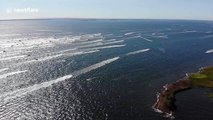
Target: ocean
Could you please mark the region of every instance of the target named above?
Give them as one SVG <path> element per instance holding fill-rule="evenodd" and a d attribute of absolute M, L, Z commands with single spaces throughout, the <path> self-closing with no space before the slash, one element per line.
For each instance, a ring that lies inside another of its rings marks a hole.
<path fill-rule="evenodd" d="M 16 20 L 0 21 L 0 120 L 12 120 L 16 119 L 25 120 L 106 120 L 170 120 L 155 112 L 152 108 L 157 99 L 156 94 L 162 90 L 165 84 L 174 82 L 184 77 L 186 73 L 192 73 L 198 71 L 199 68 L 213 65 L 213 21 L 173 20 L 134 20 L 94 19 L 46 19 L 42 20 Z M 175 114 L 175 120 L 213 120 L 213 101 L 206 94 L 213 92 L 208 89 L 194 89 L 177 94 L 175 103 L 177 107 Z"/>

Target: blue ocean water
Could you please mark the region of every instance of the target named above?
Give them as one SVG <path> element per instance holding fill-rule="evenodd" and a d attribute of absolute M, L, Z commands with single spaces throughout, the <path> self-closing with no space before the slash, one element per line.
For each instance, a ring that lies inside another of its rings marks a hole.
<path fill-rule="evenodd" d="M 48 19 L 46 20 L 22 20 L 0 21 L 0 119 L 4 120 L 17 119 L 41 120 L 48 119 L 56 120 L 60 119 L 81 120 L 163 120 L 168 119 L 157 113 L 152 109 L 152 105 L 156 102 L 156 94 L 164 88 L 161 87 L 168 83 L 173 82 L 184 77 L 186 72 L 196 72 L 200 67 L 213 66 L 213 22 L 209 21 L 160 20 L 113 20 L 79 19 Z M 208 98 L 205 94 L 211 92 L 210 90 L 197 89 L 181 93 L 177 95 L 175 118 L 177 120 L 209 120 L 213 119 L 212 111 L 213 101 Z"/>

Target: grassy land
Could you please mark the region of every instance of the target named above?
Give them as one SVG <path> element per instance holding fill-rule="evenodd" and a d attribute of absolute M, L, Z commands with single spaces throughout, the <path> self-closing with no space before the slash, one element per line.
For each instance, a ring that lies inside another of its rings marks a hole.
<path fill-rule="evenodd" d="M 209 93 L 208 96 L 210 98 L 213 100 L 213 93 Z"/>
<path fill-rule="evenodd" d="M 202 69 L 199 73 L 191 74 L 189 77 L 190 81 L 191 79 L 192 87 L 200 87 L 209 88 L 213 88 L 213 67 L 209 67 L 209 68 Z"/>

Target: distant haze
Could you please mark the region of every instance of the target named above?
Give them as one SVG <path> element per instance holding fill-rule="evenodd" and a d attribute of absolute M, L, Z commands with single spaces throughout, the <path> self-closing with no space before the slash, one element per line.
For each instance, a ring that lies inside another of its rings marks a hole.
<path fill-rule="evenodd" d="M 43 18 L 123 18 L 132 19 L 136 18 L 141 19 L 145 18 L 150 19 L 184 19 L 207 20 L 213 20 L 213 14 L 212 16 L 213 6 L 213 0 L 0 0 L 0 19 L 20 19 Z"/>

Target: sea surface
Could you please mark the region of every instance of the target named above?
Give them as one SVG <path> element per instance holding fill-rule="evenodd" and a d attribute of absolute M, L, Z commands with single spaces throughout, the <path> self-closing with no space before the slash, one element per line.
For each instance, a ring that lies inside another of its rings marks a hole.
<path fill-rule="evenodd" d="M 47 19 L 45 20 L 18 20 L 0 21 L 0 120 L 104 120 L 169 120 L 153 110 L 152 107 L 156 101 L 156 94 L 161 91 L 166 83 L 171 83 L 184 77 L 186 73 L 196 72 L 200 67 L 213 66 L 213 22 L 209 21 L 157 20 L 130 20 L 66 19 Z M 177 109 L 175 113 L 175 120 L 213 120 L 213 101 L 205 95 L 213 92 L 212 90 L 206 89 L 196 89 L 179 93 L 176 98 Z"/>

